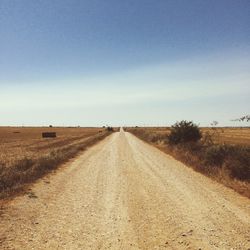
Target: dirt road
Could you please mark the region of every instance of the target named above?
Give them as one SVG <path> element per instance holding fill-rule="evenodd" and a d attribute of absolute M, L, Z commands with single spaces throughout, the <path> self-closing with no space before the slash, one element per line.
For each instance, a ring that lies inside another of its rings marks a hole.
<path fill-rule="evenodd" d="M 155 148 L 141 141 L 132 135 L 122 132 L 113 134 L 53 174 L 37 182 L 31 189 L 29 193 L 12 201 L 2 212 L 0 226 L 0 249 L 151 249 L 250 249 L 250 201 L 231 190 L 197 173 Z"/>

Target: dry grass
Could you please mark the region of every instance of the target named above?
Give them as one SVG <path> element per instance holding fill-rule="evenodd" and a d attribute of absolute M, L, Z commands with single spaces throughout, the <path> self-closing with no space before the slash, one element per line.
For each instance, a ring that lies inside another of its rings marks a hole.
<path fill-rule="evenodd" d="M 42 176 L 56 167 L 65 161 L 75 156 L 80 151 L 111 134 L 104 129 L 96 128 L 48 128 L 6 127 L 0 127 L 0 197 L 6 197 L 23 188 L 26 184 L 31 182 Z M 53 131 L 57 133 L 57 138 L 42 138 L 42 132 L 46 132 Z"/>
<path fill-rule="evenodd" d="M 250 145 L 250 127 L 220 127 L 214 128 L 202 127 L 201 130 L 203 137 L 208 133 L 209 133 L 215 143 L 224 144 L 222 143 L 233 145 Z M 142 131 L 148 136 L 151 136 L 155 138 L 155 141 L 158 137 L 160 140 L 170 133 L 170 127 L 140 127 L 138 128 L 128 128 L 134 130 L 138 129 Z"/>
<path fill-rule="evenodd" d="M 216 143 L 223 144 L 223 143 L 227 144 L 236 145 L 250 145 L 250 127 L 238 127 L 233 128 L 225 127 L 226 128 L 220 127 L 222 128 L 201 128 L 202 133 L 204 134 L 209 133 L 212 135 L 213 139 Z"/>
<path fill-rule="evenodd" d="M 202 128 L 203 138 L 200 143 L 186 144 L 179 144 L 174 146 L 168 144 L 168 136 L 170 132 L 170 128 L 154 128 L 127 128 L 127 130 L 142 139 L 150 143 L 196 170 L 210 177 L 244 195 L 250 198 L 250 128 L 218 128 L 214 129 L 210 128 Z"/>
<path fill-rule="evenodd" d="M 33 159 L 38 158 L 42 155 L 49 153 L 53 150 L 57 149 L 63 146 L 72 144 L 77 143 L 80 139 L 84 139 L 99 133 L 104 129 L 94 128 L 44 128 L 40 127 L 32 128 L 26 127 L 22 128 L 8 127 L 0 127 L 0 162 L 5 164 L 7 167 L 12 165 L 18 160 L 25 158 L 29 158 Z M 42 132 L 47 131 L 49 132 L 54 131 L 58 134 L 56 138 L 42 138 Z"/>

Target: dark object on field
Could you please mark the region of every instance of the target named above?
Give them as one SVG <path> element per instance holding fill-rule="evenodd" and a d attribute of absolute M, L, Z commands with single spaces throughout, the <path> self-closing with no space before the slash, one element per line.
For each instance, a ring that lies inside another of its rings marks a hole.
<path fill-rule="evenodd" d="M 20 133 L 20 131 L 15 131 L 12 133 L 16 133 L 14 134 Z"/>
<path fill-rule="evenodd" d="M 191 121 L 187 121 L 183 120 L 183 121 L 175 123 L 171 128 L 171 131 L 168 137 L 169 143 L 171 144 L 175 144 L 192 142 L 196 142 L 201 139 L 202 136 L 200 130 L 198 126 Z"/>
<path fill-rule="evenodd" d="M 107 127 L 106 130 L 110 132 L 113 132 L 113 127 Z"/>
<path fill-rule="evenodd" d="M 51 128 L 54 126 L 50 125 L 48 126 Z"/>
<path fill-rule="evenodd" d="M 42 135 L 43 138 L 55 138 L 56 136 L 56 132 L 43 132 Z"/>

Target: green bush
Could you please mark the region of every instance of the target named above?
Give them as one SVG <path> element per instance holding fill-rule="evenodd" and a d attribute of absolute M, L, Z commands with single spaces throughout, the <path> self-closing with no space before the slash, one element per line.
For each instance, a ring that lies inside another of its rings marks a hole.
<path fill-rule="evenodd" d="M 168 138 L 170 144 L 176 144 L 183 143 L 196 142 L 201 139 L 202 136 L 200 130 L 198 126 L 191 121 L 187 121 L 183 120 L 183 121 L 175 123 L 171 128 Z"/>

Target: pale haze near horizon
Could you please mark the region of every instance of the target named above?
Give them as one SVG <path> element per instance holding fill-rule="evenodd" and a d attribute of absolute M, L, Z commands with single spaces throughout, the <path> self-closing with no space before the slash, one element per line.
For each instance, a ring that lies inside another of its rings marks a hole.
<path fill-rule="evenodd" d="M 150 1 L 143 1 L 124 3 L 120 1 L 108 1 L 104 4 L 99 1 L 53 1 L 33 2 L 3 1 L 0 5 L 3 14 L 0 20 L 0 87 L 0 125 L 61 126 L 100 126 L 104 125 L 123 126 L 168 126 L 182 119 L 191 120 L 203 126 L 208 126 L 214 119 L 222 126 L 242 126 L 248 124 L 230 121 L 250 113 L 250 54 L 249 15 L 250 5 L 248 1 L 203 1 L 190 1 L 186 10 L 185 1 L 160 1 L 154 4 Z"/>

